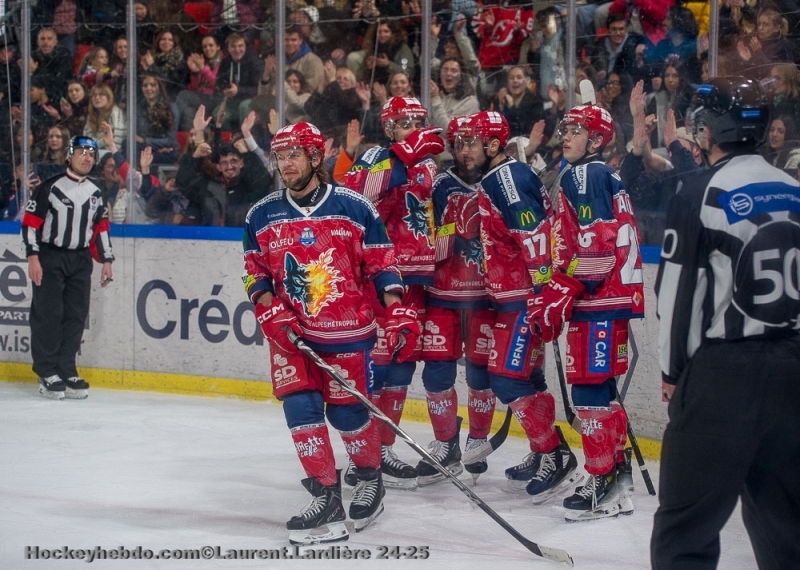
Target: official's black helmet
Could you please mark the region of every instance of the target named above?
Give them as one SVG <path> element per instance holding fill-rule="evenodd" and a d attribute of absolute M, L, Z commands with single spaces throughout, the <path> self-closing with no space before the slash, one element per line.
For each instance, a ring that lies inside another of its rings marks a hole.
<path fill-rule="evenodd" d="M 696 89 L 691 106 L 687 114 L 687 126 L 697 139 L 700 128 L 706 125 L 710 128 L 714 144 L 733 143 L 759 144 L 763 141 L 769 125 L 769 107 L 764 93 L 759 83 L 742 77 L 716 77 L 701 85 Z"/>
<path fill-rule="evenodd" d="M 67 158 L 71 158 L 77 150 L 83 148 L 92 149 L 96 159 L 98 151 L 98 146 L 95 140 L 90 137 L 84 136 L 73 136 L 70 140 L 67 154 Z"/>

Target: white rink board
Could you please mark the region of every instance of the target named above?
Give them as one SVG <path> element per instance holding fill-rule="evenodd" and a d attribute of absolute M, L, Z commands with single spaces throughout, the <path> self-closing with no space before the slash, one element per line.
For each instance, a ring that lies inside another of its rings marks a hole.
<path fill-rule="evenodd" d="M 242 250 L 240 241 L 115 237 L 112 227 L 112 240 L 117 261 L 113 264 L 114 282 L 107 288 L 99 288 L 99 271 L 94 272 L 90 316 L 78 365 L 93 368 L 172 373 L 263 381 L 267 374 L 268 355 L 242 286 Z M 660 439 L 666 420 L 666 407 L 660 400 L 660 374 L 658 364 L 657 326 L 653 288 L 657 266 L 645 264 L 647 319 L 631 323 L 640 355 L 625 401 L 638 436 Z M 0 351 L 7 362 L 30 362 L 27 310 L 30 304 L 30 286 L 20 238 L 15 234 L 0 234 Z M 553 362 L 548 350 L 547 376 L 550 389 L 559 401 L 558 381 Z M 412 385 L 411 397 L 425 398 L 421 381 L 418 377 Z M 460 401 L 466 403 L 466 389 L 463 382 L 458 382 Z M 559 418 L 564 419 L 558 404 Z M 562 354 L 566 344 L 561 340 Z"/>

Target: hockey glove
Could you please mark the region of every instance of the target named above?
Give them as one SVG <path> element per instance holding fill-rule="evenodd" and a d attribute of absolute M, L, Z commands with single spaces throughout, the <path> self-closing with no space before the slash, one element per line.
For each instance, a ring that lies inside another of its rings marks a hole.
<path fill-rule="evenodd" d="M 286 352 L 291 354 L 298 351 L 297 347 L 290 341 L 287 334 L 290 329 L 294 331 L 299 336 L 301 332 L 296 315 L 290 310 L 286 306 L 283 301 L 277 298 L 273 298 L 272 302 L 268 307 L 259 302 L 255 306 L 256 317 L 265 338 L 279 347 Z"/>
<path fill-rule="evenodd" d="M 391 148 L 397 157 L 408 167 L 413 166 L 427 156 L 432 155 L 439 154 L 444 151 L 444 145 L 442 139 L 439 135 L 441 129 L 437 127 L 428 127 L 412 131 L 402 142 L 393 144 Z"/>
<path fill-rule="evenodd" d="M 384 329 L 389 353 L 393 355 L 398 363 L 409 361 L 413 356 L 421 330 L 417 318 L 417 311 L 412 308 L 399 304 L 395 304 L 387 308 Z"/>
<path fill-rule="evenodd" d="M 584 286 L 578 280 L 568 276 L 564 272 L 556 271 L 548 284 L 542 289 L 541 293 L 530 295 L 528 299 L 528 320 L 530 324 L 538 329 L 544 342 L 551 342 L 561 334 L 564 324 L 572 318 L 572 310 L 576 297 L 584 290 Z"/>

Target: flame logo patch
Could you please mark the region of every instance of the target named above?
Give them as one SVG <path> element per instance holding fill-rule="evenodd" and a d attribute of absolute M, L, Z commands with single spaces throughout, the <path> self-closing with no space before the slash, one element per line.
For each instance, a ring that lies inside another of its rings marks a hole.
<path fill-rule="evenodd" d="M 285 259 L 285 266 L 286 276 L 284 280 L 286 291 L 291 300 L 302 305 L 307 316 L 317 317 L 322 308 L 343 297 L 343 293 L 339 289 L 338 284 L 344 281 L 339 270 L 333 266 L 333 253 L 336 249 L 332 248 L 320 254 L 318 259 L 302 265 L 291 253 L 287 253 Z"/>

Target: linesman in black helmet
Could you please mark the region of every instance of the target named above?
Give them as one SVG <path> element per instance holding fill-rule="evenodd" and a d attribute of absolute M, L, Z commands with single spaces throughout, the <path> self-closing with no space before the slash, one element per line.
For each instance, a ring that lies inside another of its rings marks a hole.
<path fill-rule="evenodd" d="M 109 213 L 100 188 L 88 178 L 97 158 L 97 143 L 89 137 L 77 136 L 70 140 L 66 161 L 68 165 L 66 173 L 49 179 L 36 188 L 27 204 L 21 227 L 21 233 L 28 261 L 28 273 L 33 285 L 30 318 L 33 371 L 38 375 L 39 391 L 43 396 L 54 399 L 84 399 L 88 397 L 89 384 L 77 374 L 76 360 L 90 303 L 92 257 L 102 263 L 101 286 L 105 287 L 111 282 L 113 257 L 109 237 Z"/>
<path fill-rule="evenodd" d="M 669 403 L 669 420 L 663 440 L 658 509 L 655 516 L 651 547 L 652 568 L 656 570 L 716 569 L 720 554 L 720 532 L 741 497 L 743 518 L 760 570 L 800 568 L 800 432 L 797 428 L 800 392 L 800 189 L 796 180 L 765 162 L 756 152 L 769 124 L 768 108 L 759 84 L 739 77 L 720 77 L 698 87 L 689 115 L 689 125 L 710 167 L 687 182 L 669 205 L 657 283 L 662 394 Z"/>

